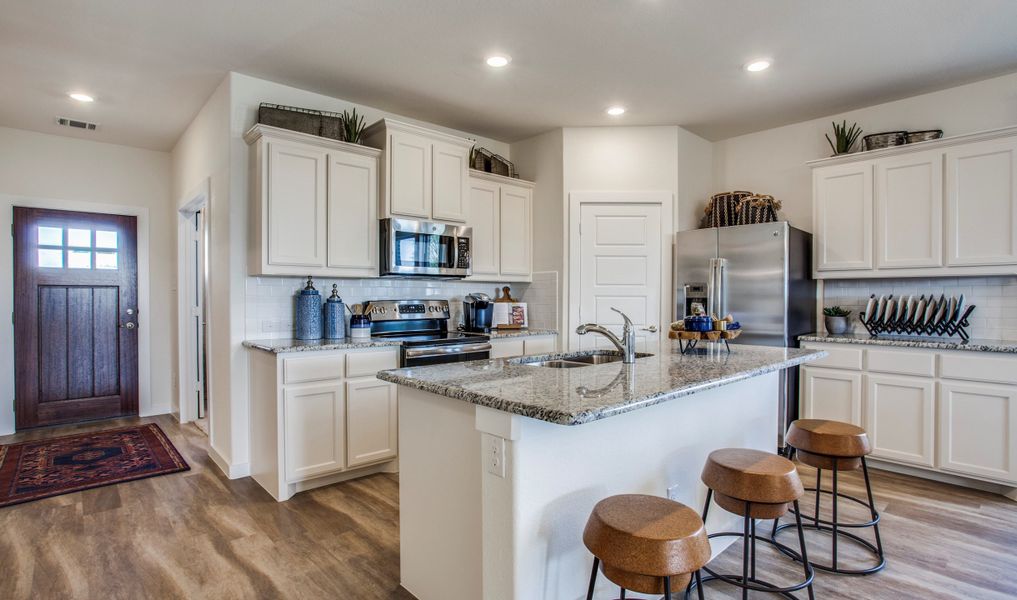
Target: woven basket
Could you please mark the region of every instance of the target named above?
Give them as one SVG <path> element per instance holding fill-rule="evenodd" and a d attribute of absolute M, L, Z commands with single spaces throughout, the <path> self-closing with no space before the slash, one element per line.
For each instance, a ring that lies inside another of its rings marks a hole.
<path fill-rule="evenodd" d="M 902 145 L 907 143 L 907 131 L 895 131 L 893 132 L 886 132 L 868 135 L 863 137 L 863 149 L 866 151 Z"/>
<path fill-rule="evenodd" d="M 753 195 L 742 198 L 739 202 L 737 209 L 737 224 L 742 225 L 775 222 L 778 220 L 777 213 L 782 207 L 781 203 L 769 195 Z"/>
<path fill-rule="evenodd" d="M 507 177 L 514 177 L 515 169 L 513 164 L 507 159 L 495 153 L 490 160 L 490 172 L 494 174 L 501 175 Z"/>
<path fill-rule="evenodd" d="M 943 130 L 929 130 L 910 132 L 907 133 L 906 138 L 906 143 L 915 143 L 939 139 L 943 137 Z"/>
<path fill-rule="evenodd" d="M 746 191 L 732 191 L 719 193 L 712 196 L 706 208 L 705 227 L 723 227 L 737 224 L 738 214 L 738 205 L 741 200 L 746 197 L 753 196 L 752 192 Z"/>
<path fill-rule="evenodd" d="M 322 111 L 264 103 L 259 106 L 258 123 L 314 135 L 321 135 L 322 119 Z"/>

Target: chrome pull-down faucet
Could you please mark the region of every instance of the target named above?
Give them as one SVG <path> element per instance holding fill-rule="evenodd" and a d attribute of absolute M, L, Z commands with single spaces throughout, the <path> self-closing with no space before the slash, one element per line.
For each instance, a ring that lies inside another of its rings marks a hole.
<path fill-rule="evenodd" d="M 614 344 L 623 355 L 623 363 L 630 364 L 634 362 L 636 353 L 636 339 L 635 330 L 631 320 L 617 308 L 611 307 L 612 310 L 620 314 L 624 320 L 623 332 L 621 339 L 603 326 L 593 323 L 584 324 L 577 327 L 576 332 L 579 335 L 584 335 L 589 332 L 601 334 Z"/>

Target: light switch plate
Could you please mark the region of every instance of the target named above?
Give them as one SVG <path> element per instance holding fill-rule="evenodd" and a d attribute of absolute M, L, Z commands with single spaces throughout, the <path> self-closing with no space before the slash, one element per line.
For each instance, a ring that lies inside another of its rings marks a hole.
<path fill-rule="evenodd" d="M 667 498 L 676 501 L 680 501 L 678 495 L 679 497 L 679 491 L 680 485 L 676 484 L 667 488 Z"/>
<path fill-rule="evenodd" d="M 485 457 L 486 471 L 491 474 L 503 478 L 506 476 L 505 462 L 505 439 L 489 434 L 485 434 Z"/>

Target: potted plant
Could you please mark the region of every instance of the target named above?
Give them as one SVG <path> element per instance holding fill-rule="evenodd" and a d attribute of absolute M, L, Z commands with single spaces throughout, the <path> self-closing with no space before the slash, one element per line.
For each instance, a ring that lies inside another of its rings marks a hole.
<path fill-rule="evenodd" d="M 827 332 L 831 334 L 843 334 L 848 332 L 849 328 L 849 322 L 848 318 L 851 312 L 838 306 L 824 308 L 823 313 L 825 317 L 825 323 Z"/>
<path fill-rule="evenodd" d="M 340 118 L 344 141 L 351 143 L 360 143 L 360 137 L 366 126 L 364 117 L 358 114 L 355 108 L 350 113 L 344 110 Z"/>
<path fill-rule="evenodd" d="M 832 124 L 836 141 L 830 139 L 829 134 L 824 134 L 835 155 L 847 154 L 850 153 L 856 142 L 862 132 L 861 128 L 855 123 L 848 127 L 845 120 L 839 125 L 833 121 Z"/>

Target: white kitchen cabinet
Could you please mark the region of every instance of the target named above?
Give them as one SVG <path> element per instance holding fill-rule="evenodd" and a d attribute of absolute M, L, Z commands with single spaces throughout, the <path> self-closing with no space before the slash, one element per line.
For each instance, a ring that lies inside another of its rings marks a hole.
<path fill-rule="evenodd" d="M 1017 263 L 1017 139 L 1011 138 L 980 142 L 949 149 L 946 153 L 946 174 L 948 234 L 948 265 L 988 265 Z"/>
<path fill-rule="evenodd" d="M 862 425 L 862 377 L 861 373 L 832 369 L 803 366 L 801 370 L 803 396 L 802 417 L 810 419 L 828 419 Z"/>
<path fill-rule="evenodd" d="M 557 336 L 549 335 L 547 336 L 536 336 L 524 338 L 524 354 L 529 355 L 554 353 L 557 349 Z"/>
<path fill-rule="evenodd" d="M 942 241 L 943 237 L 942 219 L 943 211 L 943 152 L 934 150 L 875 161 L 876 267 L 889 269 L 923 267 L 940 267 L 943 263 Z"/>
<path fill-rule="evenodd" d="M 500 187 L 496 182 L 470 177 L 470 225 L 472 229 L 471 251 L 472 257 L 472 279 L 482 279 L 486 276 L 497 276 L 500 272 Z"/>
<path fill-rule="evenodd" d="M 350 381 L 346 383 L 347 419 L 347 466 L 351 468 L 366 465 L 393 458 L 397 455 L 397 422 L 398 418 L 396 385 L 372 377 Z"/>
<path fill-rule="evenodd" d="M 505 358 L 515 356 L 519 356 L 524 354 L 524 342 L 522 338 L 508 338 L 504 339 L 492 339 L 491 344 L 492 348 L 490 354 L 491 358 Z"/>
<path fill-rule="evenodd" d="M 864 162 L 814 171 L 814 206 L 815 258 L 817 271 L 867 270 L 872 268 L 872 214 L 873 208 L 872 163 Z"/>
<path fill-rule="evenodd" d="M 939 466 L 942 470 L 963 474 L 980 476 L 1017 484 L 1017 388 L 1011 385 L 979 384 L 944 380 L 940 383 L 939 398 Z"/>
<path fill-rule="evenodd" d="M 326 245 L 326 187 L 327 151 L 311 145 L 284 141 L 269 144 L 267 150 L 267 178 L 266 211 L 268 231 L 268 251 L 267 261 L 268 265 L 319 268 L 325 265 Z"/>
<path fill-rule="evenodd" d="M 811 161 L 813 172 L 813 215 L 814 275 L 816 279 L 1010 275 L 1017 266 L 1017 126 Z"/>
<path fill-rule="evenodd" d="M 532 281 L 532 197 L 533 183 L 477 171 L 471 171 L 470 182 L 470 217 L 468 223 L 473 229 L 473 271 L 470 279 L 482 281 Z"/>
<path fill-rule="evenodd" d="M 491 340 L 491 358 L 502 358 L 526 355 L 545 354 L 555 352 L 557 348 L 557 334 L 538 334 L 536 335 L 505 338 Z"/>
<path fill-rule="evenodd" d="M 292 483 L 343 470 L 345 466 L 344 398 L 342 386 L 334 383 L 290 388 L 284 392 L 284 402 L 283 416 L 285 436 L 285 467 L 286 481 Z"/>
<path fill-rule="evenodd" d="M 469 205 L 469 186 L 468 181 L 469 153 L 473 143 L 464 138 L 389 119 L 382 119 L 366 128 L 362 135 L 365 144 L 382 150 L 380 216 L 384 217 L 404 217 L 461 223 L 467 221 Z"/>
<path fill-rule="evenodd" d="M 867 374 L 865 378 L 866 384 L 864 425 L 872 445 L 872 457 L 886 458 L 931 468 L 935 463 L 935 385 L 931 378 L 910 377 L 895 375 Z"/>
<path fill-rule="evenodd" d="M 251 231 L 248 258 L 250 275 L 309 275 L 336 277 L 372 277 L 378 275 L 378 180 L 380 151 L 375 149 L 263 125 L 256 125 L 243 136 L 252 149 Z"/>

